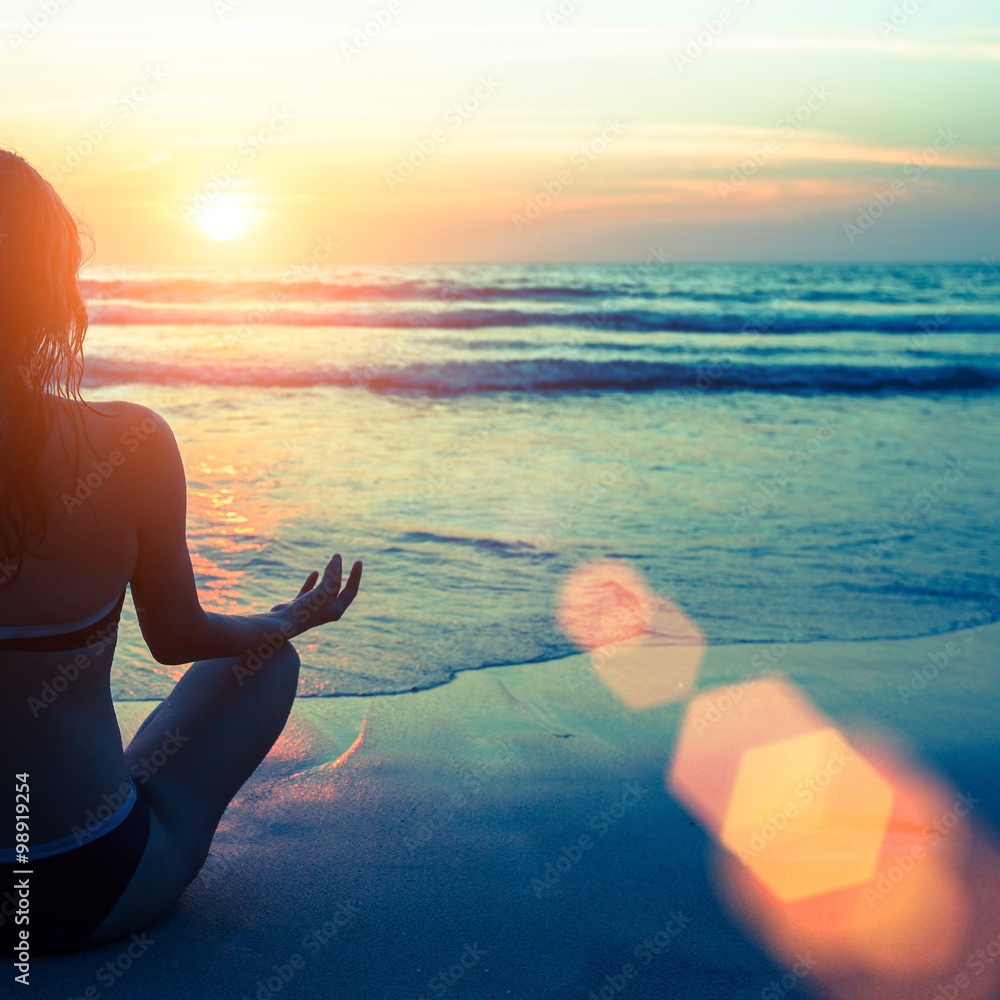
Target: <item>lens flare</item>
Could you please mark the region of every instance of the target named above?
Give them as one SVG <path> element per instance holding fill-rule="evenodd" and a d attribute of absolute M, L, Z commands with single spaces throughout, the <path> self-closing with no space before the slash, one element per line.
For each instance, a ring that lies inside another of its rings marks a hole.
<path fill-rule="evenodd" d="M 602 562 L 578 569 L 566 580 L 561 593 L 557 615 L 563 629 L 578 645 L 591 648 L 591 664 L 596 674 L 629 710 L 640 711 L 687 697 L 691 692 L 704 656 L 704 636 L 694 622 L 669 600 L 655 596 L 641 577 L 627 566 L 611 562 Z"/>
<path fill-rule="evenodd" d="M 863 754 L 894 790 L 894 799 L 879 857 L 868 882 L 791 903 L 776 896 L 732 853 L 719 851 L 714 874 L 720 896 L 736 917 L 778 962 L 790 967 L 806 953 L 810 958 L 810 975 L 824 995 L 839 1000 L 937 1000 L 947 997 L 977 1000 L 996 997 L 1000 976 L 1000 857 L 994 847 L 968 822 L 969 798 L 899 760 L 886 748 L 865 747 Z"/>
<path fill-rule="evenodd" d="M 720 837 L 744 753 L 749 749 L 829 728 L 830 723 L 793 686 L 778 678 L 764 679 L 705 692 L 692 700 L 686 713 L 668 776 L 668 789 L 716 838 Z"/>
<path fill-rule="evenodd" d="M 626 565 L 605 561 L 576 569 L 564 582 L 558 605 L 558 620 L 564 631 L 579 647 L 592 648 L 623 642 L 644 632 L 655 603 L 653 594 L 639 574 Z"/>
<path fill-rule="evenodd" d="M 222 242 L 230 240 L 241 234 L 249 225 L 253 217 L 253 212 L 245 206 L 231 202 L 220 202 L 205 209 L 198 219 L 198 225 L 202 232 L 211 239 Z"/>
<path fill-rule="evenodd" d="M 893 790 L 835 729 L 828 728 L 745 750 L 736 776 L 720 839 L 747 867 L 783 901 L 802 899 L 867 882 L 874 873 L 893 800 Z"/>
<path fill-rule="evenodd" d="M 674 759 L 665 775 L 668 788 L 720 843 L 714 874 L 720 896 L 746 930 L 779 962 L 834 1000 L 936 1000 L 946 997 L 980 1000 L 996 996 L 1000 973 L 1000 856 L 968 818 L 977 801 L 970 793 L 959 793 L 906 762 L 892 749 L 861 735 L 849 740 L 791 684 L 772 677 L 705 692 L 689 704 Z"/>

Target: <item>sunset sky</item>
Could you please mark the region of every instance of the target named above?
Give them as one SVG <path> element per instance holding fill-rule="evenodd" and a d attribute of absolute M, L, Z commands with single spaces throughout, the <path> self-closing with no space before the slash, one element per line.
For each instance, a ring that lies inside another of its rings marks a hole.
<path fill-rule="evenodd" d="M 7 0 L 0 23 L 0 142 L 25 154 L 93 228 L 100 264 L 296 263 L 322 239 L 335 242 L 341 262 L 387 262 L 638 260 L 660 246 L 676 260 L 975 260 L 998 252 L 1000 211 L 1000 8 L 994 0 L 843 0 L 836 4 L 781 0 L 664 3 L 651 0 L 375 0 L 368 2 L 317 0 Z M 858 209 L 877 203 L 868 227 Z"/>

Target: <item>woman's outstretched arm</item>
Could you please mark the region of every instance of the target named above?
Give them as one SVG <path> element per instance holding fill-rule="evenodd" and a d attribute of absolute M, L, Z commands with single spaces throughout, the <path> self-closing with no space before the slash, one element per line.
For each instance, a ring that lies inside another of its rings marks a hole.
<path fill-rule="evenodd" d="M 173 433 L 165 420 L 150 409 L 130 403 L 125 418 L 133 426 L 152 419 L 157 429 L 146 436 L 128 463 L 133 473 L 127 477 L 136 497 L 138 555 L 130 584 L 140 628 L 153 657 L 162 664 L 176 664 L 239 655 L 264 643 L 276 645 L 319 625 L 338 620 L 356 596 L 361 580 L 362 564 L 356 561 L 343 588 L 340 555 L 333 556 L 321 577 L 313 571 L 295 599 L 266 613 L 251 615 L 231 615 L 206 612 L 201 608 L 186 539 L 186 484 L 182 461 Z"/>

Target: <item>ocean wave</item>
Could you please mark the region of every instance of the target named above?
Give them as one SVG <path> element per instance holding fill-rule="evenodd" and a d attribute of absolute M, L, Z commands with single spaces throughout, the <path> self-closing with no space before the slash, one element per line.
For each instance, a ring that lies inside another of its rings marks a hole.
<path fill-rule="evenodd" d="M 107 300 L 129 301 L 147 305 L 220 303 L 267 301 L 332 303 L 425 301 L 444 306 L 456 303 L 574 302 L 618 298 L 645 300 L 740 303 L 749 307 L 778 303 L 787 307 L 800 303 L 880 306 L 924 304 L 946 306 L 973 301 L 995 301 L 1000 278 L 993 263 L 984 268 L 978 264 L 941 267 L 908 266 L 808 265 L 747 267 L 718 265 L 603 265 L 507 267 L 477 266 L 396 269 L 344 268 L 319 272 L 296 269 L 254 269 L 226 274 L 148 274 L 90 275 L 81 282 L 85 296 L 97 305 Z"/>
<path fill-rule="evenodd" d="M 85 384 L 92 386 L 138 382 L 162 384 L 197 384 L 276 387 L 355 386 L 382 393 L 454 396 L 470 393 L 519 392 L 529 393 L 607 391 L 679 391 L 693 393 L 748 391 L 802 395 L 823 393 L 872 394 L 956 393 L 970 391 L 996 391 L 1000 384 L 1000 368 L 968 365 L 915 366 L 900 368 L 835 365 L 767 365 L 719 363 L 685 364 L 628 360 L 588 361 L 559 358 L 545 358 L 504 361 L 453 361 L 396 366 L 371 365 L 352 368 L 269 366 L 240 362 L 225 365 L 141 363 L 96 357 L 87 360 Z"/>
<path fill-rule="evenodd" d="M 392 301 L 425 300 L 445 304 L 456 301 L 529 300 L 564 300 L 591 299 L 621 295 L 656 298 L 665 293 L 654 289 L 637 287 L 629 282 L 572 285 L 564 284 L 533 284 L 526 279 L 499 284 L 466 283 L 449 280 L 408 280 L 381 283 L 334 281 L 220 280 L 189 278 L 185 279 L 132 279 L 116 281 L 85 280 L 80 283 L 84 296 L 95 303 L 109 299 L 154 303 L 195 303 L 207 301 L 245 300 L 346 301 Z"/>
<path fill-rule="evenodd" d="M 779 312 L 766 309 L 760 312 L 708 313 L 639 309 L 556 310 L 504 308 L 451 308 L 439 310 L 417 310 L 379 307 L 333 308 L 319 304 L 234 303 L 205 306 L 105 302 L 90 308 L 92 325 L 222 325 L 239 327 L 272 326 L 452 329 L 469 330 L 486 328 L 565 327 L 625 332 L 665 332 L 717 334 L 786 334 L 852 332 L 922 335 L 927 332 L 979 333 L 1000 332 L 1000 313 L 959 313 L 943 316 L 939 313 L 881 314 Z"/>
<path fill-rule="evenodd" d="M 488 537 L 445 535 L 427 531 L 410 531 L 400 536 L 403 542 L 412 544 L 427 543 L 433 544 L 462 546 L 480 550 L 487 550 L 499 556 L 522 557 L 527 556 L 549 558 L 553 557 L 554 553 L 542 551 L 537 546 L 525 541 L 516 541 L 512 542 Z M 401 506 L 402 511 L 406 511 L 408 505 L 405 501 Z"/>

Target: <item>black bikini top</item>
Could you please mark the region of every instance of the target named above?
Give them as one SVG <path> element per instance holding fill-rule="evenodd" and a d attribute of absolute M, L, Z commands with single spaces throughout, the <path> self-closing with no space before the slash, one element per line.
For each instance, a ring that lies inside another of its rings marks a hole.
<path fill-rule="evenodd" d="M 126 592 L 123 588 L 122 594 L 109 605 L 94 615 L 78 621 L 51 625 L 40 625 L 0 627 L 0 651 L 61 651 L 74 650 L 97 644 L 116 633 Z"/>

